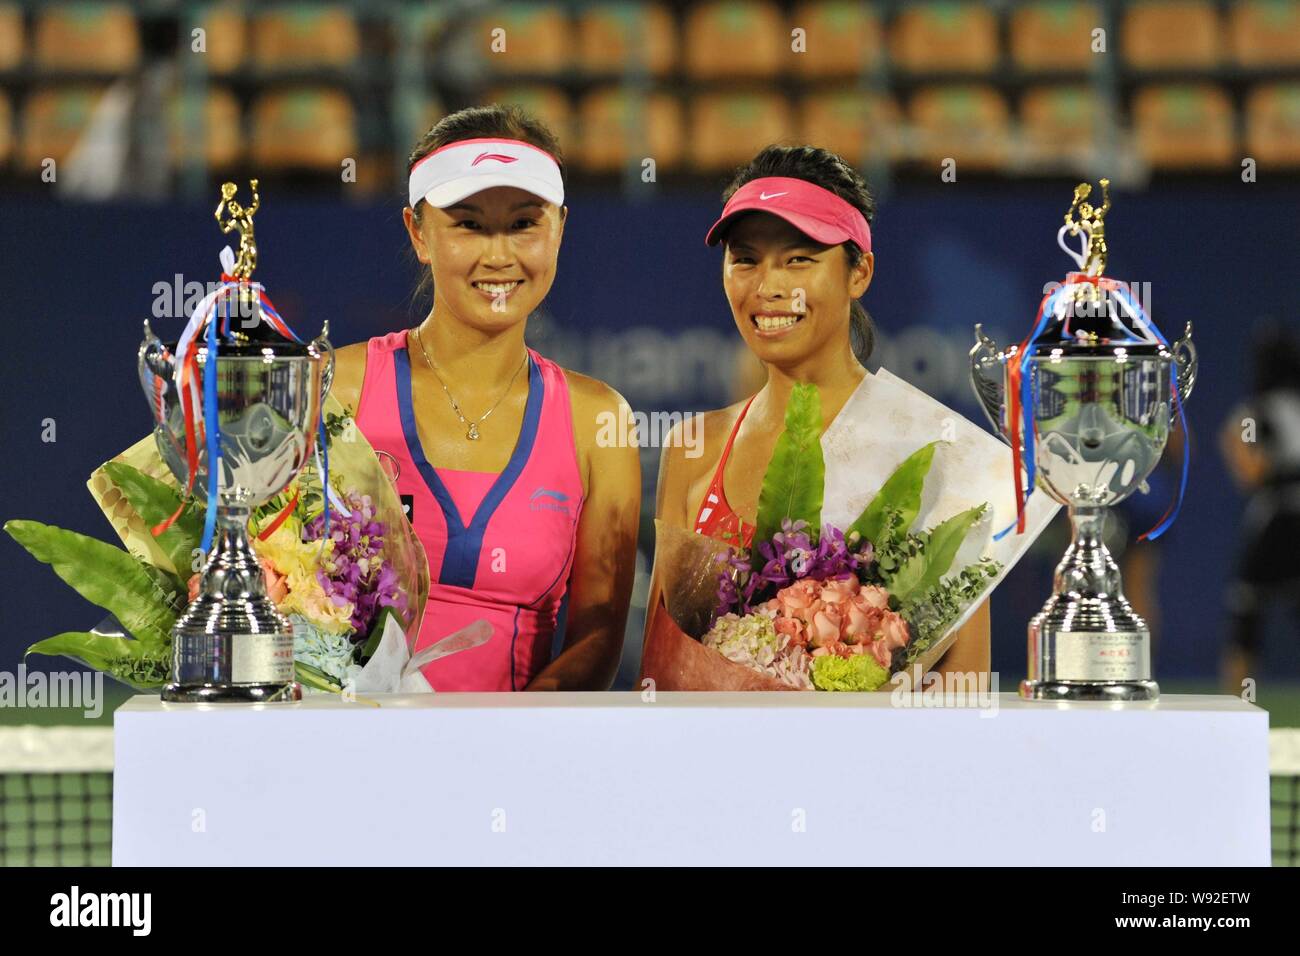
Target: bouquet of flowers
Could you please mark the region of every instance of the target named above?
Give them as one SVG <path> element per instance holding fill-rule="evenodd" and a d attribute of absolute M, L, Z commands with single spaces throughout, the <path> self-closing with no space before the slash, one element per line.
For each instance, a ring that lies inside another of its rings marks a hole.
<path fill-rule="evenodd" d="M 1029 543 L 1024 540 L 986 548 L 994 510 L 991 501 L 974 497 L 989 486 L 970 473 L 962 484 L 952 481 L 952 462 L 967 467 L 990 450 L 980 436 L 1005 449 L 987 433 L 961 433 L 917 447 L 915 435 L 926 433 L 905 421 L 944 407 L 882 372 L 867 384 L 873 416 L 886 419 L 894 409 L 902 414 L 892 442 L 853 421 L 862 407 L 851 402 L 822 439 L 820 402 L 814 385 L 796 385 L 788 402 L 784 427 L 763 480 L 753 545 L 713 540 L 656 522 L 656 563 L 663 601 L 654 609 L 643 655 L 642 676 L 652 678 L 659 689 L 877 690 L 900 671 L 933 667 L 954 642 L 959 628 Z M 861 435 L 887 454 L 907 442 L 911 449 L 858 511 L 845 512 L 845 499 L 858 494 L 865 471 Z M 941 448 L 950 458 L 935 482 L 927 481 Z M 1032 514 L 1036 534 L 1056 510 L 1039 508 Z M 998 498 L 1003 512 L 1015 504 Z"/>
<path fill-rule="evenodd" d="M 282 493 L 254 510 L 249 526 L 269 596 L 294 625 L 295 677 L 309 687 L 336 692 L 353 679 L 376 652 L 386 631 L 414 641 L 428 594 L 429 574 L 423 550 L 377 457 L 335 399 L 327 398 L 323 411 L 329 445 L 331 500 L 345 505 L 346 513 L 331 505 L 327 534 L 324 510 L 327 492 L 317 471 L 309 464 Z M 60 634 L 31 645 L 26 652 L 69 656 L 139 689 L 156 689 L 169 681 L 171 670 L 171 627 L 188 602 L 197 596 L 204 503 L 201 497 L 186 502 L 177 519 L 155 538 L 148 530 L 176 511 L 182 500 L 181 490 L 159 455 L 152 435 L 96 470 L 87 484 L 128 550 L 36 521 L 10 520 L 3 528 L 36 558 L 48 564 L 81 595 L 109 611 L 121 627 Z"/>

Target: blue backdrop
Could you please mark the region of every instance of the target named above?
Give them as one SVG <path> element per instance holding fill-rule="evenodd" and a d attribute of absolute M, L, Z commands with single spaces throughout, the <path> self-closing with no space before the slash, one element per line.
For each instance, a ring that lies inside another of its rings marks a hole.
<path fill-rule="evenodd" d="M 78 205 L 13 201 L 0 205 L 6 325 L 0 407 L 0 518 L 32 517 L 109 539 L 113 535 L 84 487 L 91 469 L 146 434 L 151 422 L 133 369 L 143 319 L 151 315 L 159 283 L 214 281 L 222 244 L 209 206 Z M 1110 274 L 1132 283 L 1150 282 L 1150 314 L 1170 339 L 1194 320 L 1202 370 L 1187 412 L 1193 430 L 1189 494 L 1178 523 L 1160 540 L 1163 619 L 1157 650 L 1158 677 L 1206 677 L 1213 673 L 1224 630 L 1223 594 L 1242 504 L 1218 454 L 1214 434 L 1248 385 L 1248 332 L 1263 315 L 1295 322 L 1293 269 L 1300 256 L 1294 213 L 1300 189 L 1228 181 L 1223 185 L 1174 183 L 1139 194 L 1116 193 L 1109 220 Z M 557 282 L 529 331 L 531 343 L 563 364 L 610 381 L 642 412 L 701 409 L 730 401 L 725 355 L 738 342 L 720 286 L 720 253 L 701 240 L 718 210 L 715 197 L 648 194 L 642 201 L 601 194 L 572 194 Z M 883 201 L 875 226 L 876 276 L 865 302 L 880 331 L 879 361 L 982 424 L 965 373 L 973 323 L 983 321 L 1003 345 L 1026 332 L 1046 282 L 1060 280 L 1071 264 L 1054 242 L 1073 182 L 953 185 L 899 189 Z M 398 207 L 283 199 L 271 194 L 258 216 L 259 276 L 286 318 L 301 334 L 314 333 L 327 318 L 337 345 L 417 322 L 410 299 L 417 277 Z M 27 643 L 60 631 L 89 628 L 102 616 L 4 535 L 0 540 L 0 669 L 13 669 Z M 1006 686 L 1024 673 L 1025 622 L 1049 594 L 1051 568 L 1064 546 L 1064 529 L 1054 526 L 1053 537 L 1017 567 L 993 600 L 994 660 Z M 1269 646 L 1266 671 L 1296 673 L 1294 637 Z M 646 449 L 644 493 L 651 509 L 658 451 Z M 179 316 L 153 321 L 163 338 L 174 338 L 184 320 Z M 47 420 L 54 420 L 56 441 L 43 441 Z"/>

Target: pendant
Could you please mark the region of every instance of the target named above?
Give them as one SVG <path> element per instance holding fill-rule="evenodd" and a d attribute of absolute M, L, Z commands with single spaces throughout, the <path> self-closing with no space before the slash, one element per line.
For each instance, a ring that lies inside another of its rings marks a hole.
<path fill-rule="evenodd" d="M 478 440 L 480 436 L 478 429 L 478 425 L 475 421 L 469 424 L 466 436 L 468 440 Z"/>

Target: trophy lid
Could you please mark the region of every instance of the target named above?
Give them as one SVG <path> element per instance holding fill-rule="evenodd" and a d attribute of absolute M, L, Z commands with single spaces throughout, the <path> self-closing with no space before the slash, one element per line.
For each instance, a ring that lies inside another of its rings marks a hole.
<path fill-rule="evenodd" d="M 1133 295 L 1127 284 L 1104 275 L 1108 251 L 1105 238 L 1104 218 L 1111 206 L 1107 178 L 1100 179 L 1104 203 L 1097 207 L 1086 201 L 1091 192 L 1090 183 L 1080 183 L 1075 189 L 1072 203 L 1064 216 L 1065 224 L 1058 232 L 1058 243 L 1078 264 L 1078 270 L 1069 272 L 1064 283 L 1045 300 L 1042 313 L 1028 348 L 1035 354 L 1108 357 L 1119 355 L 1168 355 L 1142 305 Z M 1085 237 L 1084 246 L 1077 251 L 1065 243 L 1066 234 Z"/>
<path fill-rule="evenodd" d="M 308 343 L 296 341 L 278 331 L 269 319 L 255 291 L 246 287 L 242 287 L 217 306 L 216 320 L 218 324 L 218 350 L 221 357 L 289 357 L 308 356 L 314 354 Z M 205 339 L 199 338 L 194 344 L 200 364 L 206 357 L 207 344 Z M 175 350 L 174 344 L 169 343 L 167 348 Z"/>
<path fill-rule="evenodd" d="M 238 186 L 232 182 L 223 183 L 215 218 L 223 233 L 238 231 L 240 238 L 237 256 L 228 246 L 222 252 L 222 282 L 236 284 L 216 301 L 214 311 L 219 343 L 218 351 L 222 357 L 290 357 L 315 355 L 312 347 L 294 336 L 266 297 L 260 284 L 252 280 L 258 253 L 255 241 L 253 217 L 260 207 L 257 178 L 250 181 L 252 200 L 247 206 L 234 199 Z M 197 358 L 201 363 L 206 357 L 207 345 L 201 336 L 194 344 Z M 168 348 L 174 351 L 177 343 L 168 343 Z"/>
<path fill-rule="evenodd" d="M 1091 277 L 1079 272 L 1070 272 L 1059 292 L 1049 299 L 1046 308 L 1051 308 L 1040 332 L 1032 339 L 1031 346 L 1035 354 L 1112 355 L 1120 350 L 1130 355 L 1158 355 L 1166 350 L 1149 331 L 1145 314 L 1126 284 L 1103 276 Z"/>

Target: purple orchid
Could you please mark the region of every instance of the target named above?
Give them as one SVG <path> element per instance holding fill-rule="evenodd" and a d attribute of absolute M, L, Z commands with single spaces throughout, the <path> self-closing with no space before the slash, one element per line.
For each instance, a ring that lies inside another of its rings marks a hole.
<path fill-rule="evenodd" d="M 807 522 L 785 518 L 780 529 L 771 540 L 757 543 L 757 552 L 764 562 L 758 570 L 751 570 L 750 562 L 744 554 L 730 551 L 717 555 L 717 562 L 723 566 L 718 575 L 717 603 L 713 618 L 729 613 L 744 615 L 799 579 L 810 578 L 818 580 L 841 579 L 853 576 L 866 569 L 874 559 L 874 549 L 870 541 L 862 541 L 855 550 L 851 548 L 842 531 L 831 525 L 823 525 L 814 546 Z"/>
<path fill-rule="evenodd" d="M 338 606 L 351 602 L 354 608 L 351 623 L 354 630 L 353 640 L 365 640 L 381 607 L 389 607 L 402 614 L 407 609 L 407 597 L 400 589 L 395 569 L 383 556 L 385 527 L 376 517 L 375 507 L 369 496 L 350 493 L 343 498 L 351 513 L 348 517 L 331 512 L 330 538 L 334 544 L 333 551 L 316 575 L 327 596 Z M 305 541 L 318 541 L 324 533 L 324 517 L 322 513 L 304 526 L 303 537 Z"/>

